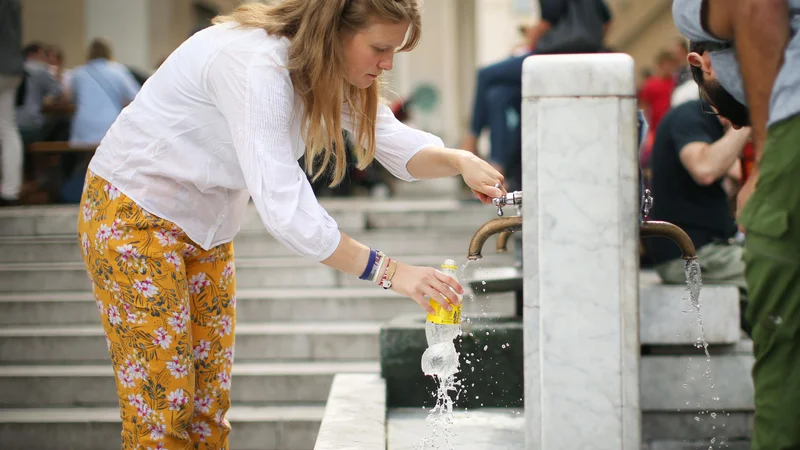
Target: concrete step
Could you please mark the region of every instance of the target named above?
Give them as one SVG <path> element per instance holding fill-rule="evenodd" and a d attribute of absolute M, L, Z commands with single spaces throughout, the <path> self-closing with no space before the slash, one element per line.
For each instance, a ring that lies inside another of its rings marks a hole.
<path fill-rule="evenodd" d="M 423 255 L 430 254 L 432 250 L 439 254 L 466 255 L 469 242 L 475 230 L 444 231 L 437 228 L 427 230 L 371 230 L 352 233 L 351 237 L 367 245 L 378 248 L 390 255 L 400 254 L 407 255 Z M 0 237 L 0 263 L 72 262 L 82 260 L 78 235 L 65 235 Z M 294 252 L 280 243 L 264 230 L 242 232 L 233 240 L 237 258 L 281 257 L 297 256 Z M 495 240 L 490 240 L 487 244 L 487 254 L 494 252 Z"/>
<path fill-rule="evenodd" d="M 713 412 L 717 414 L 723 411 L 753 412 L 754 408 L 754 391 L 751 375 L 754 358 L 752 352 L 752 340 L 743 340 L 734 346 L 709 347 L 710 361 L 706 357 L 702 350 L 694 349 L 691 354 L 675 355 L 642 355 L 640 367 L 641 393 L 640 404 L 643 412 Z"/>
<path fill-rule="evenodd" d="M 465 202 L 457 200 L 426 200 L 372 200 L 360 199 L 322 200 L 321 203 L 344 231 L 351 232 L 372 228 L 394 229 L 403 228 L 426 229 L 471 230 L 485 221 L 496 217 L 494 207 L 471 201 Z M 35 207 L 4 208 L 0 213 L 0 236 L 36 236 L 59 235 L 73 236 L 76 232 L 80 208 L 76 206 L 39 206 Z M 254 206 L 250 204 L 241 231 L 264 231 L 264 226 Z"/>
<path fill-rule="evenodd" d="M 0 408 L 65 407 L 73 406 L 88 407 L 112 407 L 118 404 L 113 367 L 109 364 L 99 365 L 17 366 L 0 366 L 0 392 L 4 393 L 0 398 Z M 333 378 L 338 373 L 379 373 L 379 362 L 352 362 L 285 362 L 263 363 L 234 363 L 232 371 L 232 384 L 231 399 L 233 403 L 324 403 L 328 396 Z"/>
<path fill-rule="evenodd" d="M 265 258 L 256 259 L 240 258 L 236 260 L 236 280 L 238 288 L 317 287 L 362 287 L 370 285 L 354 276 L 344 274 L 314 261 L 295 257 Z M 87 291 L 91 289 L 89 279 L 83 262 L 72 262 L 12 263 L 0 264 L 0 288 L 4 292 L 22 292 Z M 413 256 L 394 255 L 397 259 L 410 264 L 438 267 L 447 258 L 453 258 L 463 263 L 467 255 Z M 487 265 L 511 264 L 513 256 L 509 255 L 488 255 L 484 260 L 470 265 L 470 270 Z"/>
<path fill-rule="evenodd" d="M 385 321 L 399 315 L 423 313 L 422 309 L 413 301 L 393 292 L 373 287 L 328 289 L 324 288 L 294 289 L 237 289 L 237 324 L 276 321 Z M 0 294 L 0 326 L 98 324 L 100 319 L 94 297 L 90 292 L 55 293 L 37 293 Z M 473 314 L 514 315 L 514 299 L 511 293 L 477 296 L 475 302 L 465 302 L 464 314 Z"/>
<path fill-rule="evenodd" d="M 300 360 L 331 361 L 373 361 L 379 359 L 379 337 L 380 322 L 303 322 L 287 323 L 239 324 L 236 328 L 236 345 L 235 350 L 237 362 L 253 361 Z M 0 329 L 0 364 L 109 363 L 109 358 L 106 341 L 102 327 L 98 325 L 80 326 L 45 326 L 7 327 Z"/>
<path fill-rule="evenodd" d="M 120 448 L 120 436 L 121 426 L 118 407 L 105 408 L 56 408 L 6 409 L 0 410 L 0 432 L 4 448 L 19 450 L 106 450 Z M 240 450 L 307 450 L 313 448 L 324 411 L 324 405 L 249 406 L 235 404 L 227 415 L 232 427 L 230 439 L 230 448 Z"/>

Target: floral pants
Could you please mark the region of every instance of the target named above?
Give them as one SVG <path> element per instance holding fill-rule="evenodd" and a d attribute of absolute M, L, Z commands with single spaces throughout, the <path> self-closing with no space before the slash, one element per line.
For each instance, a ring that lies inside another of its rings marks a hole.
<path fill-rule="evenodd" d="M 82 199 L 78 230 L 83 256 L 101 317 L 114 370 L 123 426 L 122 449 L 194 449 L 217 450 L 228 449 L 229 422 L 224 417 L 230 405 L 231 371 L 234 356 L 235 290 L 233 248 L 230 242 L 207 251 L 197 248 L 176 224 L 148 213 L 102 178 L 88 171 Z"/>

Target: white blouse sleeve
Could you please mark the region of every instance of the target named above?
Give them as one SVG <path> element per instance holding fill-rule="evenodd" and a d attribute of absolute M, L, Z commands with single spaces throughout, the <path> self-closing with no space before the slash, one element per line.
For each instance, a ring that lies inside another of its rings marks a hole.
<path fill-rule="evenodd" d="M 408 172 L 407 165 L 410 159 L 418 152 L 424 148 L 433 146 L 438 147 L 444 147 L 443 141 L 438 137 L 432 134 L 412 128 L 397 120 L 389 107 L 381 103 L 377 111 L 376 132 L 376 159 L 391 173 L 397 178 L 407 181 L 415 181 L 414 177 Z M 350 114 L 349 106 L 345 104 L 342 110 L 342 126 L 352 134 L 354 139 L 357 139 L 355 127 Z"/>
<path fill-rule="evenodd" d="M 280 242 L 305 257 L 319 261 L 326 259 L 335 251 L 340 241 L 340 234 L 337 224 L 318 202 L 306 175 L 293 155 L 293 143 L 290 130 L 294 109 L 294 93 L 288 70 L 260 54 L 250 58 L 238 58 L 223 52 L 210 65 L 206 82 L 210 97 L 221 112 L 230 127 L 233 144 L 250 194 L 266 229 Z"/>

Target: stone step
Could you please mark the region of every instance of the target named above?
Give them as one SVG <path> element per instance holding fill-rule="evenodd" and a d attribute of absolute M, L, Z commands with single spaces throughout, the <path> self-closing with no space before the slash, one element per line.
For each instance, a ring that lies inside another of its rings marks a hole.
<path fill-rule="evenodd" d="M 286 322 L 245 324 L 237 325 L 235 353 L 237 362 L 253 361 L 302 360 L 327 361 L 373 361 L 379 359 L 379 322 L 338 322 Z M 103 329 L 98 325 L 80 326 L 37 326 L 0 328 L 0 364 L 10 364 L 109 363 L 109 357 Z"/>
<path fill-rule="evenodd" d="M 4 393 L 0 398 L 0 408 L 68 407 L 72 406 L 89 407 L 116 406 L 118 402 L 114 373 L 111 364 L 100 365 L 16 366 L 0 366 L 0 392 Z M 352 362 L 308 362 L 234 363 L 232 371 L 231 401 L 235 403 L 324 403 L 328 396 L 333 378 L 338 373 L 379 373 L 379 362 Z"/>
<path fill-rule="evenodd" d="M 323 200 L 321 203 L 344 231 L 351 232 L 372 228 L 395 229 L 403 228 L 424 229 L 473 230 L 487 220 L 496 218 L 495 208 L 472 201 L 444 200 L 431 200 L 427 199 L 417 201 L 409 200 L 369 200 L 361 199 Z M 0 211 L 0 236 L 36 236 L 59 235 L 73 236 L 76 232 L 80 210 L 78 206 L 40 206 L 34 207 L 4 208 Z M 264 231 L 264 226 L 254 206 L 250 204 L 241 231 Z"/>
<path fill-rule="evenodd" d="M 645 442 L 665 442 L 678 439 L 690 442 L 706 442 L 706 447 L 700 446 L 689 447 L 693 449 L 706 449 L 713 438 L 716 444 L 724 442 L 745 442 L 752 437 L 753 411 L 746 412 L 738 411 L 725 411 L 715 412 L 715 416 L 711 417 L 711 412 L 672 412 L 643 412 L 642 417 L 642 437 Z M 715 445 L 715 449 L 728 447 Z"/>
<path fill-rule="evenodd" d="M 734 441 L 721 438 L 717 438 L 713 441 L 709 440 L 687 441 L 689 440 L 666 440 L 652 441 L 642 448 L 645 450 L 694 450 L 710 448 L 723 448 L 727 450 L 751 450 L 751 445 L 749 440 L 738 440 Z"/>
<path fill-rule="evenodd" d="M 752 354 L 752 341 L 744 340 L 735 346 L 708 348 L 711 357 L 709 362 L 702 350 L 698 350 L 689 355 L 646 355 L 641 358 L 640 370 L 641 390 L 640 406 L 643 412 L 706 412 L 720 414 L 725 411 L 750 412 L 754 410 L 754 391 L 751 375 L 754 358 Z"/>
<path fill-rule="evenodd" d="M 640 342 L 644 345 L 694 345 L 704 329 L 706 341 L 711 344 L 736 344 L 740 338 L 740 305 L 738 288 L 734 286 L 726 286 L 708 285 L 703 287 L 700 294 L 700 308 L 703 326 L 701 330 L 698 312 L 690 303 L 684 286 L 648 282 L 644 280 L 640 284 Z"/>
<path fill-rule="evenodd" d="M 263 258 L 256 259 L 242 258 L 236 259 L 236 280 L 238 288 L 317 287 L 362 287 L 370 285 L 354 276 L 344 274 L 314 261 L 295 257 Z M 89 279 L 83 262 L 72 262 L 12 263 L 0 264 L 0 285 L 3 292 L 22 292 L 87 291 L 91 289 Z M 411 264 L 438 267 L 446 258 L 454 258 L 462 263 L 467 256 L 463 255 L 419 256 L 395 255 L 398 260 Z M 488 255 L 482 260 L 469 266 L 473 269 L 487 264 L 510 264 L 512 260 L 510 255 Z"/>
<path fill-rule="evenodd" d="M 296 289 L 237 289 L 237 324 L 258 322 L 281 321 L 385 321 L 399 315 L 424 313 L 417 303 L 396 293 L 373 287 L 328 289 L 322 288 Z M 94 297 L 90 292 L 52 293 L 0 294 L 0 326 L 98 324 L 100 319 Z M 464 314 L 474 314 L 513 315 L 515 311 L 513 293 L 486 295 L 476 295 L 475 300 L 465 302 Z"/>
<path fill-rule="evenodd" d="M 5 447 L 16 450 L 104 450 L 120 448 L 120 437 L 121 425 L 118 407 L 104 408 L 53 408 L 7 409 L 0 410 L 0 433 Z M 324 405 L 314 405 L 256 406 L 234 405 L 226 416 L 231 423 L 230 448 L 240 450 L 307 450 L 313 448 L 324 412 Z"/>
<path fill-rule="evenodd" d="M 350 234 L 355 240 L 379 249 L 390 255 L 429 255 L 433 249 L 437 254 L 449 254 L 461 257 L 467 254 L 468 245 L 475 230 L 447 231 L 436 229 L 423 230 L 369 230 Z M 26 236 L 0 237 L 0 263 L 72 262 L 81 261 L 81 249 L 77 235 L 50 235 L 46 236 Z M 280 257 L 296 257 L 294 252 L 280 243 L 262 229 L 261 232 L 251 231 L 240 233 L 234 240 L 235 255 L 239 258 Z M 492 238 L 486 245 L 486 254 L 494 252 L 495 242 Z"/>

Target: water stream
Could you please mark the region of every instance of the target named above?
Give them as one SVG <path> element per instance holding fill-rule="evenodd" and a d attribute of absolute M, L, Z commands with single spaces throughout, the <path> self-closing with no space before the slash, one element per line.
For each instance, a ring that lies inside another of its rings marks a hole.
<path fill-rule="evenodd" d="M 715 387 L 712 376 L 711 369 L 711 357 L 708 348 L 709 346 L 706 340 L 700 301 L 700 293 L 702 286 L 701 266 L 698 260 L 688 260 L 685 266 L 686 285 L 688 294 L 688 300 L 691 307 L 697 315 L 697 322 L 699 327 L 700 335 L 696 340 L 695 345 L 698 349 L 703 349 L 705 355 L 706 365 L 704 376 L 708 381 L 708 390 L 712 395 Z M 707 410 L 703 410 L 705 395 L 701 394 L 700 398 L 697 402 L 697 407 L 702 411 L 695 417 L 695 421 L 700 422 L 707 413 L 713 422 L 717 422 L 718 414 L 713 411 L 713 407 L 706 406 Z M 713 450 L 715 443 L 720 449 L 727 443 L 715 436 L 710 439 L 708 450 Z M 717 403 L 720 400 L 718 396 L 712 396 L 712 400 Z M 688 381 L 694 381 L 694 377 L 691 377 L 683 386 L 688 388 Z M 691 372 L 691 367 L 692 363 L 690 358 L 687 373 Z M 712 423 L 712 430 L 717 430 L 717 425 Z M 686 404 L 687 406 L 691 403 L 687 400 Z M 701 368 L 698 364 L 697 368 Z M 726 425 L 722 424 L 722 428 Z"/>

